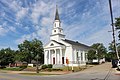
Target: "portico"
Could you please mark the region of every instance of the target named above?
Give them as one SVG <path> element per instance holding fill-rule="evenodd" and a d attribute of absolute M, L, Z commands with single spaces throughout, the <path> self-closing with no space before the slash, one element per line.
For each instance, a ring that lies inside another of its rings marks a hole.
<path fill-rule="evenodd" d="M 65 50 L 64 52 L 65 49 L 61 47 L 56 48 L 58 47 L 54 48 L 52 48 L 46 49 L 44 50 L 45 54 L 44 54 L 46 59 L 45 62 L 45 64 L 64 64 L 64 62 L 65 52 L 64 54 Z"/>

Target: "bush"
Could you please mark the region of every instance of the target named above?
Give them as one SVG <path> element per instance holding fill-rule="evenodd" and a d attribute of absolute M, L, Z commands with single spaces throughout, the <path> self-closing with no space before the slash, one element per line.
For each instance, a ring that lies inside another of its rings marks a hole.
<path fill-rule="evenodd" d="M 52 69 L 52 71 L 64 71 L 61 69 Z"/>
<path fill-rule="evenodd" d="M 7 68 L 4 66 L 0 66 L 0 70 L 1 69 Z"/>
<path fill-rule="evenodd" d="M 52 68 L 53 65 L 52 64 L 48 64 L 47 67 L 48 68 Z"/>
<path fill-rule="evenodd" d="M 45 69 L 49 67 L 46 65 L 42 65 L 42 69 Z"/>
<path fill-rule="evenodd" d="M 51 64 L 47 64 L 49 65 L 42 65 L 42 69 L 51 68 L 52 68 L 53 65 Z"/>
<path fill-rule="evenodd" d="M 24 69 L 28 67 L 26 66 L 21 66 L 18 68 L 21 68 L 22 71 Z"/>
<path fill-rule="evenodd" d="M 27 68 L 27 66 L 20 66 L 20 68 Z"/>

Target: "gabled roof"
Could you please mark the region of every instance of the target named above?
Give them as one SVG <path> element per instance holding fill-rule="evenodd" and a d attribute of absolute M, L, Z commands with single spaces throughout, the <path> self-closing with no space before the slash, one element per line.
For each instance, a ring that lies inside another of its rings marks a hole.
<path fill-rule="evenodd" d="M 65 45 L 61 43 L 54 40 L 50 40 L 53 41 L 61 45 Z"/>
<path fill-rule="evenodd" d="M 66 40 L 62 40 L 72 45 L 83 46 L 89 48 L 90 48 L 90 47 L 84 44 L 80 43 L 77 41 L 76 42 L 71 40 L 65 39 Z"/>

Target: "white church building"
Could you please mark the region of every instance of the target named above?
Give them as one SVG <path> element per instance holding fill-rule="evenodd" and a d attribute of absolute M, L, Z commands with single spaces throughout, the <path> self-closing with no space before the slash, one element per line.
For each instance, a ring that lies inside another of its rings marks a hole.
<path fill-rule="evenodd" d="M 44 46 L 44 64 L 62 65 L 67 66 L 79 66 L 86 65 L 87 58 L 86 54 L 89 49 L 89 46 L 82 44 L 77 41 L 73 41 L 71 40 L 65 39 L 65 35 L 63 34 L 63 30 L 61 24 L 61 23 L 58 12 L 58 8 L 56 8 L 55 18 L 52 31 L 52 34 L 50 35 L 50 39 L 49 43 Z"/>

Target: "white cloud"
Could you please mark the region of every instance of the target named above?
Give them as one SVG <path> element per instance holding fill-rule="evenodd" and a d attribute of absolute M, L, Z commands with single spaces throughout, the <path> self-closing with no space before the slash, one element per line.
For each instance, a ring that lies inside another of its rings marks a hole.
<path fill-rule="evenodd" d="M 6 45 L 0 45 L 0 49 L 11 48 L 13 50 L 18 50 L 18 48 L 14 46 Z"/>
<path fill-rule="evenodd" d="M 10 26 L 9 29 L 10 31 L 15 32 L 16 32 L 16 28 L 12 26 Z"/>
<path fill-rule="evenodd" d="M 61 13 L 66 14 L 61 18 L 64 18 L 64 20 L 61 20 L 63 25 L 62 26 L 64 30 L 66 37 L 74 40 L 78 40 L 90 45 L 91 44 L 97 42 L 102 42 L 106 45 L 108 45 L 109 42 L 111 42 L 111 35 L 108 35 L 111 33 L 106 32 L 110 29 L 109 28 L 105 26 L 107 26 L 110 20 L 109 19 L 110 15 L 108 18 L 109 11 L 109 7 L 105 5 L 109 5 L 105 2 L 100 1 L 103 3 L 103 4 L 96 2 L 97 3 L 93 5 L 95 6 L 86 5 L 85 8 L 82 13 L 79 12 L 80 6 L 72 7 L 77 3 L 70 3 L 63 6 L 64 5 L 60 3 L 61 7 L 59 7 L 59 14 Z M 40 0 L 41 1 L 36 2 L 36 3 L 32 5 L 31 11 L 32 11 L 30 15 L 35 26 L 35 31 L 30 34 L 26 34 L 21 37 L 15 42 L 19 42 L 19 43 L 25 40 L 26 39 L 31 40 L 29 39 L 37 38 L 41 40 L 46 43 L 49 39 L 51 33 L 51 29 L 53 26 L 54 17 L 55 9 L 55 3 L 50 3 L 53 1 L 46 3 L 45 2 Z M 22 16 L 24 16 L 24 9 L 23 12 L 21 11 Z M 106 24 L 102 25 L 100 25 L 104 23 L 102 22 L 106 22 Z M 68 21 L 67 23 L 64 23 L 64 21 Z M 76 13 L 76 10 L 78 10 L 78 13 Z M 70 23 L 69 21 L 70 19 L 71 21 Z M 28 27 L 25 28 L 28 29 Z M 105 33 L 106 35 L 103 34 Z M 61 17 L 61 15 L 59 16 Z M 67 16 L 67 20 L 66 18 Z"/>
<path fill-rule="evenodd" d="M 39 3 L 35 3 L 37 4 L 33 7 L 31 17 L 33 20 L 33 22 L 37 24 L 40 16 L 41 15 L 43 14 L 45 10 L 45 6 L 47 6 L 47 4 L 46 4 L 42 1 L 37 2 Z"/>
<path fill-rule="evenodd" d="M 31 40 L 32 39 L 37 38 L 43 41 L 43 42 L 47 42 L 49 39 L 51 33 L 51 29 L 53 26 L 54 17 L 55 9 L 54 11 L 55 7 L 55 4 L 51 3 L 46 3 L 42 1 L 37 1 L 39 2 L 35 3 L 33 8 L 32 9 L 31 7 L 32 11 L 31 17 L 34 24 L 34 27 L 35 31 L 29 34 L 26 34 L 21 37 L 18 39 L 16 41 L 17 44 L 22 42 L 27 39 L 27 40 Z M 26 27 L 27 29 L 29 28 L 27 27 Z M 42 19 L 39 19 L 40 18 Z"/>
<path fill-rule="evenodd" d="M 40 38 L 44 43 L 49 41 L 50 36 L 51 32 L 51 29 L 50 28 L 46 28 L 45 27 L 41 28 L 41 29 L 37 31 L 37 35 L 41 37 Z"/>
<path fill-rule="evenodd" d="M 53 22 L 50 17 L 43 17 L 41 20 L 41 25 L 44 26 L 44 27 L 50 25 L 48 26 L 52 25 L 52 21 Z"/>
<path fill-rule="evenodd" d="M 34 23 L 37 24 L 39 23 L 39 18 L 42 16 L 46 17 L 44 16 L 50 17 L 50 14 L 54 12 L 52 12 L 53 10 L 52 9 L 54 8 L 54 4 L 52 3 L 46 3 L 43 1 L 38 1 L 34 6 L 32 9 L 32 11 L 31 18 L 32 18 Z"/>
<path fill-rule="evenodd" d="M 15 12 L 19 10 L 20 7 L 18 3 L 16 2 L 18 1 L 13 0 L 15 1 L 11 0 L 4 0 L 0 1 L 2 2 L 9 7 L 10 10 L 15 11 Z M 9 9 L 5 8 L 3 8 L 7 10 Z"/>
<path fill-rule="evenodd" d="M 27 26 L 23 28 L 26 30 L 27 32 L 30 28 Z"/>
<path fill-rule="evenodd" d="M 112 40 L 112 34 L 107 31 L 111 30 L 111 26 L 110 25 L 106 25 L 108 26 L 104 26 L 106 27 L 102 29 L 87 37 L 85 37 L 87 38 L 82 41 L 88 43 L 86 44 L 92 45 L 94 43 L 105 43 L 103 44 L 107 47 Z"/>
<path fill-rule="evenodd" d="M 24 35 L 15 41 L 17 43 L 15 44 L 21 43 L 25 40 L 31 40 L 35 38 L 40 39 L 38 40 L 42 40 L 42 42 L 47 42 L 48 41 L 50 36 L 50 31 L 52 31 L 44 27 L 42 27 L 42 28 L 37 30 L 37 31 L 30 34 L 28 34 Z"/>
<path fill-rule="evenodd" d="M 0 36 L 6 35 L 5 34 L 9 31 L 7 30 L 6 29 L 1 26 L 3 25 L 0 25 Z"/>
<path fill-rule="evenodd" d="M 16 40 L 15 42 L 18 44 L 23 42 L 25 40 L 29 40 L 33 37 L 29 34 L 21 36 L 21 38 Z"/>
<path fill-rule="evenodd" d="M 16 16 L 17 20 L 21 19 L 21 18 L 25 17 L 28 11 L 28 9 L 26 8 L 22 8 L 17 12 Z"/>

